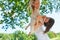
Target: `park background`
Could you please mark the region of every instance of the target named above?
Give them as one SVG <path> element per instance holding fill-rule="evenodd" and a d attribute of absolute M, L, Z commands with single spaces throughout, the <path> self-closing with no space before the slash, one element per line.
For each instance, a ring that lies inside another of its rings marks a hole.
<path fill-rule="evenodd" d="M 29 32 L 29 28 L 28 30 L 23 29 L 29 24 L 30 20 L 31 9 L 29 8 L 28 7 L 29 3 L 28 5 L 29 1 L 30 0 L 0 0 L 0 40 L 36 40 L 37 39 L 35 35 L 33 34 L 30 36 L 27 35 L 27 33 Z M 41 0 L 41 2 L 40 11 L 41 15 L 45 15 L 49 17 L 51 17 L 55 19 L 55 23 L 49 32 L 47 33 L 51 40 L 60 40 L 60 26 L 59 28 L 60 24 L 60 0 Z"/>

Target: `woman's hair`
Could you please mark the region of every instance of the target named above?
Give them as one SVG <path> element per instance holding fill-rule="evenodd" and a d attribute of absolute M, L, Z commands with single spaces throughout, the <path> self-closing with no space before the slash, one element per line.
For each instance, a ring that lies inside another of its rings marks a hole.
<path fill-rule="evenodd" d="M 49 20 L 46 24 L 44 21 L 44 26 L 46 26 L 46 28 L 44 32 L 45 33 L 47 33 L 53 25 L 55 22 L 56 21 L 52 18 L 49 18 Z"/>

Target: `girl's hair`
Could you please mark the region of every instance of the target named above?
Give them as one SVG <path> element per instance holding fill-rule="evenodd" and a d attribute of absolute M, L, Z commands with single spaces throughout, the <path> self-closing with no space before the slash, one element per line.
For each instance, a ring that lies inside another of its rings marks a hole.
<path fill-rule="evenodd" d="M 37 4 L 36 5 L 39 5 L 39 7 L 37 6 L 39 10 L 40 7 L 40 0 L 35 1 L 37 0 L 30 0 L 30 4 L 33 10 L 35 9 L 35 5 L 34 5 L 36 1 L 37 2 L 39 3 Z"/>
<path fill-rule="evenodd" d="M 46 28 L 44 32 L 45 33 L 47 33 L 53 25 L 55 22 L 56 21 L 52 18 L 49 18 L 49 20 L 46 24 L 44 21 L 44 26 L 46 26 Z"/>

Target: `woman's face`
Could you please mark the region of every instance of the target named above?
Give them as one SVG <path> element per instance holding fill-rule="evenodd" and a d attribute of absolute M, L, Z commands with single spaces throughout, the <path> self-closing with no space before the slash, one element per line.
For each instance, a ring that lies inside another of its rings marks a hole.
<path fill-rule="evenodd" d="M 49 18 L 47 17 L 45 17 L 44 20 L 45 23 L 49 21 Z"/>

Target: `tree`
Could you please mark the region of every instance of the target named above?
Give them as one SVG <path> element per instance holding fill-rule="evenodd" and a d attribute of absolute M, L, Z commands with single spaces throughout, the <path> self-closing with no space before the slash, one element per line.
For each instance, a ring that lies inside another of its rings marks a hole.
<path fill-rule="evenodd" d="M 27 9 L 27 8 L 29 4 L 29 0 L 0 0 L 0 11 L 1 13 L 0 14 L 2 18 L 1 20 L 0 18 L 0 24 L 6 23 L 5 24 L 2 28 L 2 29 L 6 29 L 5 30 L 9 28 L 10 27 L 13 29 L 15 29 L 15 25 L 20 27 L 23 28 L 23 25 L 29 22 L 28 20 L 28 16 L 29 17 L 31 13 L 31 9 Z M 60 0 L 42 0 L 40 8 L 40 11 L 42 15 L 46 13 L 47 14 L 48 13 L 52 13 L 52 12 L 54 8 L 56 12 L 57 11 L 60 9 Z"/>

